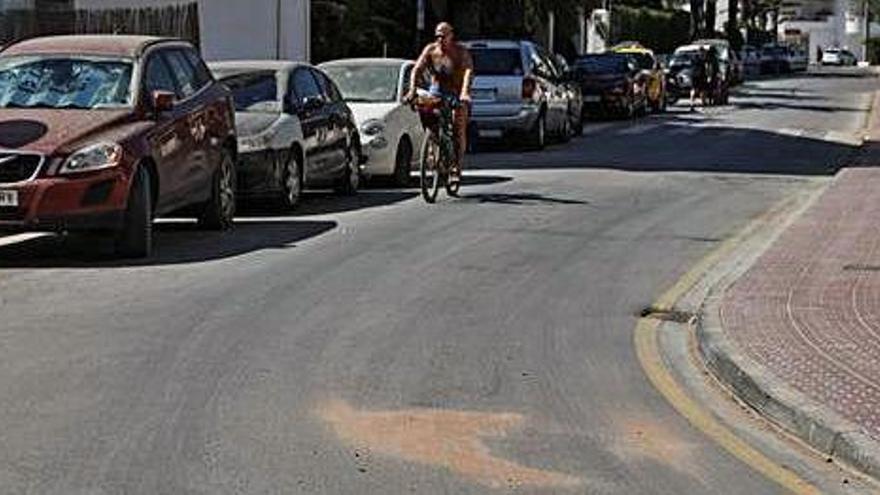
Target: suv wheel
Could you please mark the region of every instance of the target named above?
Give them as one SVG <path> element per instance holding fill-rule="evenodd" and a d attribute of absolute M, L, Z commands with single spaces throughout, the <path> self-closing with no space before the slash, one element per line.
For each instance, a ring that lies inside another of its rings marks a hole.
<path fill-rule="evenodd" d="M 360 186 L 360 168 L 358 164 L 360 154 L 356 146 L 350 145 L 346 153 L 346 162 L 342 176 L 338 180 L 336 190 L 338 194 L 349 196 L 356 194 Z"/>
<path fill-rule="evenodd" d="M 398 147 L 395 160 L 394 177 L 395 184 L 400 187 L 407 187 L 410 182 L 410 178 L 412 158 L 412 147 L 409 141 L 404 139 Z"/>
<path fill-rule="evenodd" d="M 115 251 L 119 256 L 129 258 L 143 258 L 149 256 L 152 249 L 152 198 L 149 175 L 145 168 L 139 167 L 134 176 L 134 180 L 129 195 L 128 202 L 124 215 L 122 228 L 117 234 L 115 240 Z"/>
<path fill-rule="evenodd" d="M 211 197 L 205 205 L 202 213 L 198 220 L 201 227 L 210 230 L 226 230 L 232 227 L 236 208 L 235 199 L 236 182 L 235 173 L 235 166 L 230 154 L 224 150 L 221 156 L 219 166 L 215 172 L 212 183 L 212 190 Z"/>
<path fill-rule="evenodd" d="M 284 209 L 289 210 L 294 208 L 299 202 L 301 198 L 303 189 L 303 178 L 301 160 L 295 152 L 291 151 L 288 161 L 284 168 L 282 175 L 281 191 L 279 195 L 279 202 Z"/>
<path fill-rule="evenodd" d="M 543 111 L 538 118 L 530 133 L 529 140 L 528 138 L 529 147 L 534 150 L 543 150 L 546 145 L 546 119 Z"/>

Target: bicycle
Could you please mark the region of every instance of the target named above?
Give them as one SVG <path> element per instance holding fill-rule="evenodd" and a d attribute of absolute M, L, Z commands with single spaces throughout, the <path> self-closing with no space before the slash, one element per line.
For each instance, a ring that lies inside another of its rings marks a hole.
<path fill-rule="evenodd" d="M 423 127 L 427 130 L 421 150 L 420 159 L 420 185 L 423 198 L 427 203 L 435 203 L 442 183 L 445 187 L 448 195 L 454 197 L 458 196 L 460 185 L 459 181 L 450 181 L 449 176 L 458 156 L 458 141 L 454 134 L 453 118 L 454 111 L 460 107 L 461 103 L 457 97 L 448 95 L 436 96 L 419 95 L 412 107 L 418 111 Z"/>

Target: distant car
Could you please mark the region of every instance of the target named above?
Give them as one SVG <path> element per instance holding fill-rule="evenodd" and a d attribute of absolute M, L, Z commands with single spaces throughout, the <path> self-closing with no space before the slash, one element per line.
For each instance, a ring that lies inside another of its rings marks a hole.
<path fill-rule="evenodd" d="M 183 209 L 194 214 L 205 229 L 226 229 L 232 225 L 235 209 L 234 161 L 238 153 L 230 92 L 216 82 L 192 45 L 183 41 L 136 36 L 65 36 L 30 39 L 10 46 L 0 53 L 0 230 L 110 232 L 114 236 L 116 252 L 125 257 L 145 257 L 151 252 L 153 218 Z"/>
<path fill-rule="evenodd" d="M 808 70 L 809 58 L 806 51 L 802 48 L 798 46 L 789 46 L 787 52 L 789 68 L 792 72 L 802 72 Z"/>
<path fill-rule="evenodd" d="M 671 57 L 668 63 L 667 76 L 668 99 L 670 103 L 674 103 L 679 99 L 689 97 L 694 83 L 693 79 L 695 66 L 700 61 L 699 48 L 696 47 L 691 50 L 677 50 Z"/>
<path fill-rule="evenodd" d="M 615 46 L 612 50 L 617 53 L 627 54 L 632 58 L 639 71 L 638 78 L 643 79 L 648 104 L 653 111 L 658 112 L 665 111 L 667 102 L 665 74 L 660 64 L 655 57 L 653 51 L 650 50 L 637 43 L 626 43 Z"/>
<path fill-rule="evenodd" d="M 584 104 L 584 110 L 587 115 L 606 115 L 611 114 L 631 117 L 645 110 L 648 104 L 644 78 L 639 78 L 639 70 L 632 58 L 626 54 L 608 52 L 597 54 L 591 54 L 579 57 L 575 62 L 572 69 L 573 77 L 581 86 Z"/>
<path fill-rule="evenodd" d="M 846 49 L 834 48 L 827 48 L 822 53 L 821 65 L 850 66 L 856 66 L 858 61 L 856 56 Z"/>
<path fill-rule="evenodd" d="M 767 44 L 762 47 L 760 54 L 760 70 L 762 74 L 782 74 L 791 72 L 791 67 L 787 47 L 776 44 Z"/>
<path fill-rule="evenodd" d="M 740 58 L 742 61 L 744 78 L 752 77 L 760 74 L 761 68 L 761 58 L 759 49 L 751 45 L 744 45 L 740 54 Z"/>
<path fill-rule="evenodd" d="M 363 151 L 366 158 L 365 171 L 370 176 L 392 176 L 397 184 L 403 186 L 407 185 L 424 137 L 424 131 L 417 113 L 412 111 L 403 99 L 408 90 L 414 66 L 414 61 L 398 59 L 350 59 L 328 62 L 320 66 L 336 83 L 353 113 L 362 138 Z"/>
<path fill-rule="evenodd" d="M 355 194 L 359 188 L 361 172 L 360 137 L 351 111 L 344 101 L 338 89 L 325 73 L 310 65 L 296 62 L 255 60 L 210 63 L 210 67 L 215 76 L 232 91 L 235 104 L 235 115 L 239 130 L 237 172 L 240 197 L 276 198 L 284 208 L 292 208 L 299 202 L 304 189 L 332 187 L 342 194 Z"/>
<path fill-rule="evenodd" d="M 546 144 L 548 135 L 564 139 L 571 134 L 568 112 L 569 101 L 566 94 L 562 75 L 557 73 L 551 60 L 551 55 L 541 46 L 529 41 L 503 40 L 478 40 L 465 43 L 474 60 L 475 72 L 472 93 L 472 104 L 471 122 L 476 128 L 476 136 L 482 139 L 499 139 L 513 136 L 522 137 L 529 148 L 542 149 Z"/>

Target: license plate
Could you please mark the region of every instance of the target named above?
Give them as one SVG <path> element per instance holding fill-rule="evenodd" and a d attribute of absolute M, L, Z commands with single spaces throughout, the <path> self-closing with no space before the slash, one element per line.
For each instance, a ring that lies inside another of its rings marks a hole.
<path fill-rule="evenodd" d="M 583 101 L 586 102 L 590 103 L 599 102 L 601 101 L 601 96 L 597 95 L 586 95 L 584 96 L 583 97 Z"/>
<path fill-rule="evenodd" d="M 482 129 L 478 131 L 479 136 L 483 138 L 501 138 L 503 135 L 503 131 L 499 129 Z"/>
<path fill-rule="evenodd" d="M 0 190 L 0 207 L 17 207 L 19 204 L 18 195 L 18 191 L 8 190 Z"/>

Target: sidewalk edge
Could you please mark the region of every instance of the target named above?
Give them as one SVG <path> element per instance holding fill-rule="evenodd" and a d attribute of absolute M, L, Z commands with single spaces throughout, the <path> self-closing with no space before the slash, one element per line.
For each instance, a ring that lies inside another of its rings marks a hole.
<path fill-rule="evenodd" d="M 720 383 L 731 390 L 736 397 L 762 416 L 830 458 L 835 458 L 880 481 L 880 444 L 862 432 L 858 427 L 827 407 L 798 392 L 740 351 L 724 332 L 721 322 L 720 303 L 728 288 L 744 275 L 783 232 L 824 194 L 827 188 L 823 188 L 793 211 L 789 212 L 789 218 L 774 227 L 775 233 L 754 233 L 741 245 L 718 262 L 713 270 L 722 272 L 698 294 L 692 294 L 681 299 L 694 298 L 697 306 L 695 327 L 696 349 L 705 366 Z"/>

